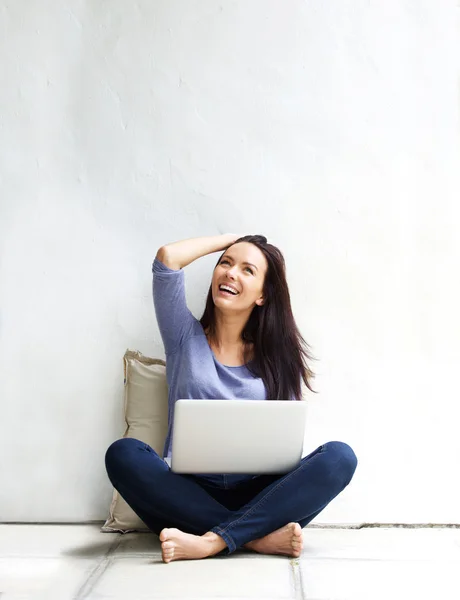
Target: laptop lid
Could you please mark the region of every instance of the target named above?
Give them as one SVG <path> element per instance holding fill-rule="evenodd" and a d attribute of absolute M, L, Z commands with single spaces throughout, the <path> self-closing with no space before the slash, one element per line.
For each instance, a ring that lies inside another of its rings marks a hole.
<path fill-rule="evenodd" d="M 222 400 L 202 399 L 190 400 L 180 399 L 175 403 L 171 470 L 178 473 L 215 474 L 221 473 L 236 474 L 285 473 L 297 467 L 300 463 L 303 448 L 306 414 L 306 401 L 242 400 Z"/>

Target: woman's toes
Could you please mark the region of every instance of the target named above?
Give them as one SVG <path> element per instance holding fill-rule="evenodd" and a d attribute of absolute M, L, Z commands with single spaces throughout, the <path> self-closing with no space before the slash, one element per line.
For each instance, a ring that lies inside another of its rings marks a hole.
<path fill-rule="evenodd" d="M 174 543 L 171 541 L 163 541 L 161 545 L 163 557 L 165 559 L 169 559 L 173 557 L 174 555 Z"/>
<path fill-rule="evenodd" d="M 159 539 L 163 542 L 168 539 L 169 535 L 169 530 L 165 528 L 160 532 Z"/>
<path fill-rule="evenodd" d="M 162 550 L 163 560 L 166 562 L 170 562 L 174 557 L 174 545 L 170 542 L 164 542 L 162 545 Z"/>
<path fill-rule="evenodd" d="M 293 529 L 293 535 L 291 543 L 292 545 L 293 552 L 297 557 L 301 554 L 303 542 L 302 534 L 302 530 L 299 523 L 296 523 L 294 528 Z"/>

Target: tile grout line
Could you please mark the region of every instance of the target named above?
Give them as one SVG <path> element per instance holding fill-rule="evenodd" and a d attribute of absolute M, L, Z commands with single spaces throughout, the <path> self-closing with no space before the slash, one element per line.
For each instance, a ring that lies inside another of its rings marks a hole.
<path fill-rule="evenodd" d="M 300 557 L 299 559 L 299 567 L 298 565 L 299 573 L 299 578 L 300 596 L 300 600 L 306 600 L 307 598 L 307 591 L 304 584 L 304 579 L 302 575 L 302 570 L 300 567 Z"/>
<path fill-rule="evenodd" d="M 94 568 L 75 595 L 73 600 L 84 600 L 92 590 L 114 560 L 113 555 L 118 548 L 121 542 L 122 534 L 118 534 L 117 538 L 101 559 Z"/>
<path fill-rule="evenodd" d="M 288 562 L 290 562 L 291 572 L 293 580 L 295 596 L 295 600 L 305 600 L 305 598 L 302 581 L 300 565 L 300 557 L 298 558 L 293 558 Z"/>

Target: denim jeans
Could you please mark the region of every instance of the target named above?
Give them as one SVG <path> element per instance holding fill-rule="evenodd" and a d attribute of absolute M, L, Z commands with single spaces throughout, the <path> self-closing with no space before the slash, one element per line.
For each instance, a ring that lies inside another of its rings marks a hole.
<path fill-rule="evenodd" d="M 161 457 L 147 444 L 133 438 L 125 438 L 115 441 L 108 449 L 105 456 L 106 471 L 113 486 L 150 530 L 159 535 L 164 527 L 174 527 L 199 536 L 210 531 L 220 535 L 228 546 L 221 554 L 229 554 L 250 541 L 260 538 L 290 522 L 298 522 L 303 527 L 317 516 L 351 481 L 357 465 L 357 458 L 351 447 L 343 442 L 333 441 L 324 444 L 302 459 L 298 467 L 285 475 L 183 475 L 174 473 Z"/>

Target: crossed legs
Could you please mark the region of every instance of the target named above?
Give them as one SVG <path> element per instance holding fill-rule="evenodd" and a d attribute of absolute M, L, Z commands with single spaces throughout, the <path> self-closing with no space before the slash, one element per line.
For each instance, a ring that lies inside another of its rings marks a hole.
<path fill-rule="evenodd" d="M 214 494 L 194 477 L 174 474 L 150 446 L 133 438 L 123 438 L 115 442 L 108 448 L 105 459 L 108 476 L 115 488 L 148 527 L 160 536 L 164 562 L 181 559 L 202 558 L 222 553 L 228 554 L 243 546 L 257 552 L 299 556 L 302 546 L 301 529 L 321 512 L 350 482 L 356 468 L 357 460 L 353 450 L 343 442 L 328 442 L 303 458 L 298 468 L 282 476 L 262 476 L 252 480 L 244 495 L 239 489 L 230 489 Z M 224 494 L 241 496 L 244 505 L 230 509 L 214 497 Z"/>

